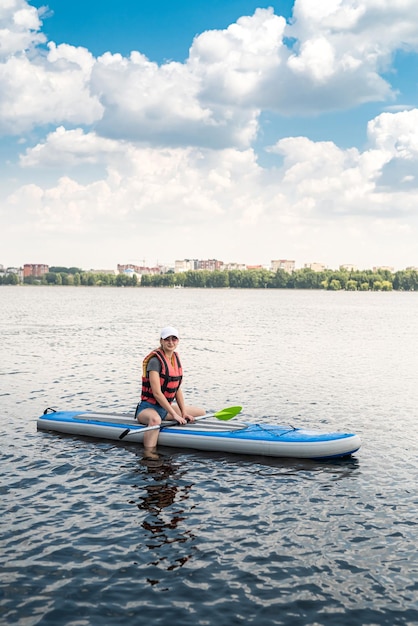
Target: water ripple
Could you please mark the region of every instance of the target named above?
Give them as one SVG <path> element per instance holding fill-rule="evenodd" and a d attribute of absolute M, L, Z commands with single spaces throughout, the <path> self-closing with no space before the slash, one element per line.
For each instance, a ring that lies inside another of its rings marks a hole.
<path fill-rule="evenodd" d="M 8 290 L 3 305 L 0 390 L 2 425 L 0 492 L 2 496 L 0 622 L 25 626 L 108 626 L 140 623 L 231 626 L 240 624 L 310 626 L 413 626 L 418 623 L 417 494 L 418 462 L 414 437 L 418 394 L 414 380 L 418 357 L 410 339 L 415 331 L 418 301 L 400 294 L 326 294 L 169 290 L 38 289 Z M 360 433 L 364 445 L 354 458 L 323 463 L 162 449 L 159 463 L 144 462 L 141 447 L 36 432 L 35 419 L 46 407 L 130 411 L 138 398 L 140 357 L 155 344 L 155 328 L 148 328 L 150 319 L 163 326 L 167 309 L 183 331 L 182 355 L 187 366 L 186 386 L 192 400 L 212 409 L 242 402 L 246 419 L 336 429 L 343 427 Z"/>

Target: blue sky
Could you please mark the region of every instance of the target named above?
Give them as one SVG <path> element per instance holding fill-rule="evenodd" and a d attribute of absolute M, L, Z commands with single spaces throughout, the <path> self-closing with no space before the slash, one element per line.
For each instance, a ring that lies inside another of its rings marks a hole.
<path fill-rule="evenodd" d="M 92 1 L 87 3 L 83 0 L 53 0 L 47 4 L 54 15 L 46 21 L 44 31 L 48 37 L 58 43 L 69 43 L 76 46 L 86 46 L 93 54 L 97 56 L 107 51 L 118 52 L 126 56 L 133 50 L 140 50 L 151 60 L 161 63 L 171 60 L 183 62 L 187 57 L 194 36 L 206 30 L 225 29 L 243 15 L 252 15 L 257 8 L 274 7 L 277 12 L 289 18 L 292 13 L 293 2 L 289 0 L 274 2 L 256 2 L 252 0 L 214 0 L 207 2 L 197 0 L 177 2 L 165 0 L 154 2 L 150 0 L 123 0 L 117 5 L 112 0 Z M 45 6 L 45 2 L 30 2 L 37 8 Z"/>
<path fill-rule="evenodd" d="M 415 0 L 404 0 L 396 6 L 388 0 L 304 0 L 262 3 L 249 1 L 173 2 L 52 0 L 48 2 L 10 0 L 0 11 L 0 215 L 3 226 L 0 235 L 0 264 L 47 263 L 51 265 L 78 265 L 84 268 L 110 268 L 139 259 L 171 265 L 182 258 L 215 258 L 228 262 L 269 265 L 273 259 L 294 259 L 297 267 L 316 262 L 335 268 L 347 263 L 363 268 L 385 265 L 399 269 L 418 265 L 417 167 L 418 163 L 418 7 Z"/>

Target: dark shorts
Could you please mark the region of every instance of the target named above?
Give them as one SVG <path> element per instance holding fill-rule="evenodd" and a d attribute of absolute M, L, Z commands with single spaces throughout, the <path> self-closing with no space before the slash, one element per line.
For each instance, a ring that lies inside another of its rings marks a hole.
<path fill-rule="evenodd" d="M 135 412 L 135 418 L 137 418 L 140 413 L 145 409 L 151 408 L 152 409 L 156 411 L 162 420 L 166 419 L 167 413 L 167 412 L 164 408 L 157 404 L 153 404 L 147 401 L 141 401 L 138 405 Z"/>

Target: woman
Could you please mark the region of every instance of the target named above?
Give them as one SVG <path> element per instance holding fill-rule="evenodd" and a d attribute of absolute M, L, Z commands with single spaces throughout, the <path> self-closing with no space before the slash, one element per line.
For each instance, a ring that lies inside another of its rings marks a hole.
<path fill-rule="evenodd" d="M 176 351 L 179 340 L 179 332 L 173 327 L 164 327 L 160 334 L 160 346 L 144 358 L 143 367 L 141 402 L 138 404 L 135 415 L 139 423 L 149 426 L 159 426 L 164 419 L 174 420 L 181 424 L 194 421 L 195 417 L 204 415 L 205 411 L 198 407 L 186 406 L 181 388 L 182 377 L 183 373 L 180 359 Z M 144 432 L 143 444 L 146 451 L 151 453 L 155 451 L 158 439 L 159 429 Z"/>

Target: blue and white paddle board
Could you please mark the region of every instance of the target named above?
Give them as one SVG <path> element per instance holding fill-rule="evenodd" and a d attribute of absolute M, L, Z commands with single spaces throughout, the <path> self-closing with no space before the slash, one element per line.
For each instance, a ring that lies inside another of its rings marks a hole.
<path fill-rule="evenodd" d="M 360 448 L 361 442 L 359 435 L 342 432 L 325 432 L 272 424 L 242 422 L 234 420 L 230 422 L 222 422 L 213 418 L 201 419 L 192 424 L 174 426 L 171 422 L 161 427 L 158 440 L 159 445 L 181 448 L 273 457 L 287 457 L 311 459 L 324 459 L 352 455 Z M 144 426 L 139 424 L 133 415 L 110 413 L 66 411 L 47 411 L 37 419 L 37 426 L 39 430 L 111 440 L 121 440 L 135 444 L 142 443 Z"/>

